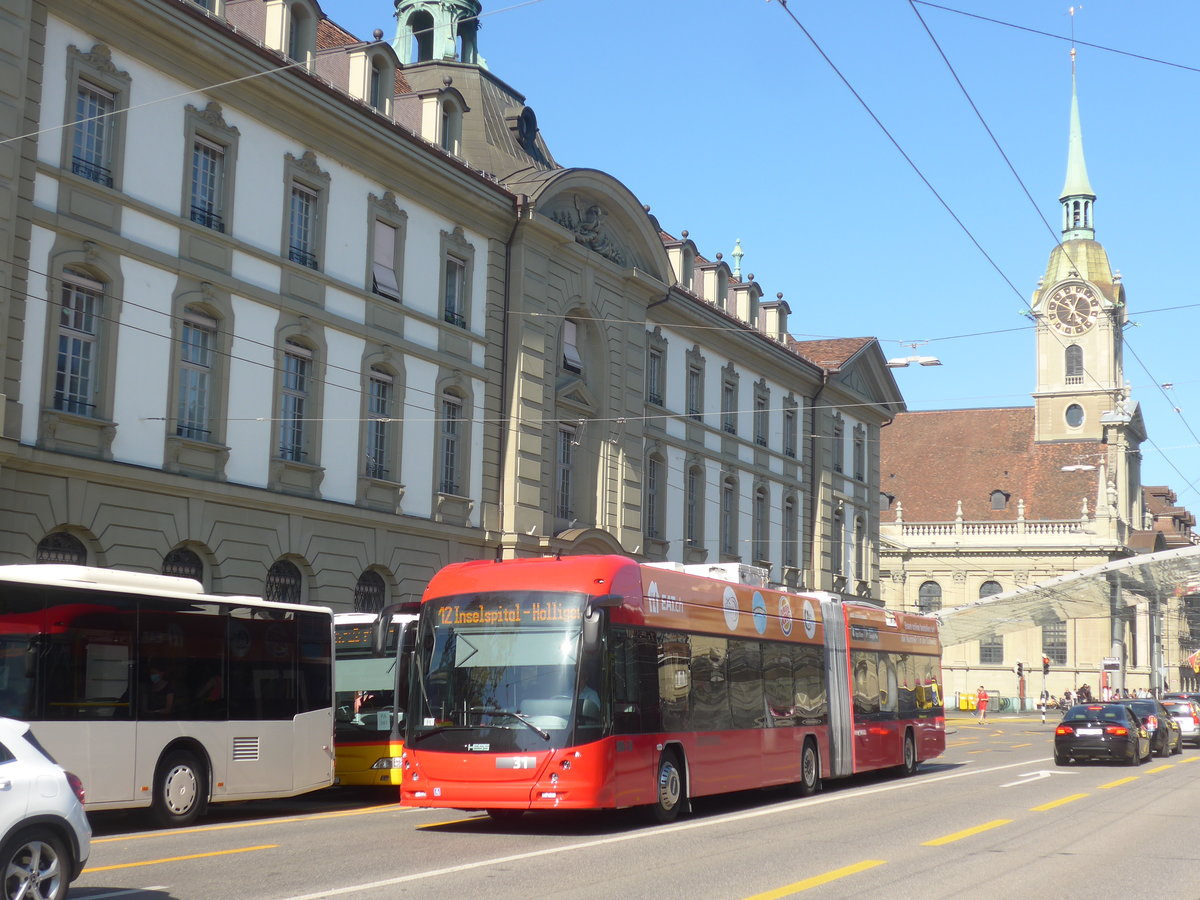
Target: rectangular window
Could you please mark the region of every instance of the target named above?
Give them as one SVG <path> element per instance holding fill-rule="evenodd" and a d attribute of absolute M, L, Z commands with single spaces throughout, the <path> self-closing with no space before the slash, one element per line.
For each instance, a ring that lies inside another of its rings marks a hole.
<path fill-rule="evenodd" d="M 465 311 L 463 307 L 464 296 L 463 292 L 466 266 L 463 261 L 454 257 L 447 257 L 445 261 L 444 310 L 444 321 L 462 328 L 466 327 Z"/>
<path fill-rule="evenodd" d="M 578 327 L 576 322 L 569 320 L 564 320 L 563 327 L 563 354 L 562 365 L 565 370 L 579 374 L 583 372 L 583 363 L 578 348 Z"/>
<path fill-rule="evenodd" d="M 191 175 L 190 220 L 220 233 L 225 231 L 222 206 L 223 190 L 222 184 L 225 155 L 224 148 L 197 136 L 193 141 Z"/>
<path fill-rule="evenodd" d="M 98 332 L 102 311 L 103 285 L 78 279 L 73 282 L 63 281 L 59 324 L 54 403 L 55 409 L 80 415 L 91 416 L 94 410 L 93 402 L 98 362 Z"/>
<path fill-rule="evenodd" d="M 785 456 L 792 458 L 796 458 L 796 425 L 797 417 L 795 408 L 789 408 L 784 411 L 783 446 L 783 452 Z"/>
<path fill-rule="evenodd" d="M 854 479 L 861 481 L 865 481 L 865 438 L 857 428 L 856 430 L 853 447 L 853 459 Z"/>
<path fill-rule="evenodd" d="M 687 413 L 693 419 L 698 420 L 702 419 L 703 391 L 703 381 L 701 368 L 694 366 L 688 368 L 687 379 Z"/>
<path fill-rule="evenodd" d="M 834 471 L 841 473 L 844 471 L 844 427 L 841 420 L 836 420 L 833 425 L 832 442 L 832 466 Z"/>
<path fill-rule="evenodd" d="M 988 664 L 999 665 L 1004 663 L 1004 647 L 1002 635 L 992 633 L 981 638 L 979 649 L 979 664 Z"/>
<path fill-rule="evenodd" d="M 116 125 L 113 114 L 116 106 L 115 95 L 84 81 L 80 81 L 77 88 L 73 148 L 72 171 L 84 178 L 112 188 L 113 182 L 111 168 L 112 145 Z"/>
<path fill-rule="evenodd" d="M 768 442 L 768 419 L 767 398 L 759 396 L 755 398 L 754 421 L 754 441 L 757 446 L 766 447 Z"/>
<path fill-rule="evenodd" d="M 753 533 L 752 537 L 754 561 L 766 560 L 769 558 L 769 550 L 767 538 L 768 532 L 768 508 L 766 492 L 761 490 L 755 493 L 753 515 Z"/>
<path fill-rule="evenodd" d="M 690 468 L 687 475 L 687 491 L 685 516 L 686 540 L 689 545 L 697 545 L 700 541 L 700 535 L 701 511 L 700 507 L 701 499 L 701 474 L 698 468 Z"/>
<path fill-rule="evenodd" d="M 306 455 L 306 419 L 310 386 L 312 354 L 309 349 L 287 341 L 284 356 L 279 431 L 279 456 L 283 459 L 293 461 L 304 461 Z"/>
<path fill-rule="evenodd" d="M 661 350 L 654 348 L 648 350 L 646 378 L 646 390 L 647 402 L 661 406 L 663 402 L 662 384 L 663 366 L 663 358 Z"/>
<path fill-rule="evenodd" d="M 316 253 L 316 220 L 318 199 L 317 192 L 294 181 L 291 188 L 289 229 L 289 259 L 309 268 L 318 269 L 319 263 Z"/>
<path fill-rule="evenodd" d="M 659 496 L 661 477 L 660 462 L 656 457 L 651 457 L 647 460 L 646 471 L 644 504 L 645 512 L 645 531 L 648 538 L 660 538 L 659 507 Z"/>
<path fill-rule="evenodd" d="M 722 431 L 731 434 L 737 434 L 736 387 L 732 382 L 724 382 L 722 386 Z"/>
<path fill-rule="evenodd" d="M 392 415 L 393 378 L 388 373 L 373 369 L 369 380 L 367 404 L 366 475 L 371 478 L 386 480 L 389 476 L 388 441 Z"/>
<path fill-rule="evenodd" d="M 459 495 L 458 477 L 460 428 L 462 413 L 462 403 L 456 398 L 445 394 L 442 399 L 441 406 L 440 436 L 442 456 L 441 467 L 440 492 L 446 494 Z"/>
<path fill-rule="evenodd" d="M 558 431 L 556 461 L 556 483 L 555 514 L 558 519 L 569 521 L 573 518 L 572 498 L 573 480 L 573 455 L 576 433 L 574 428 L 561 425 Z"/>
<path fill-rule="evenodd" d="M 213 366 L 213 354 L 217 322 L 190 310 L 185 313 L 180 336 L 180 367 L 178 376 L 177 416 L 176 435 L 205 442 L 210 439 L 210 390 Z"/>
<path fill-rule="evenodd" d="M 1042 629 L 1043 655 L 1049 658 L 1053 665 L 1065 665 L 1067 661 L 1067 630 L 1065 620 L 1044 625 Z"/>
<path fill-rule="evenodd" d="M 395 255 L 397 239 L 397 229 L 377 219 L 374 224 L 374 243 L 372 273 L 372 288 L 374 292 L 393 300 L 399 301 L 401 296 L 395 266 Z"/>
<path fill-rule="evenodd" d="M 374 109 L 378 111 L 383 111 L 384 106 L 383 83 L 383 73 L 379 65 L 374 65 L 371 67 L 369 89 L 368 93 L 369 99 L 369 105 Z"/>
<path fill-rule="evenodd" d="M 736 534 L 734 518 L 735 512 L 735 493 L 733 481 L 724 481 L 721 488 L 720 513 L 720 535 L 721 551 L 728 555 L 734 555 L 736 547 Z"/>
<path fill-rule="evenodd" d="M 797 532 L 796 508 L 793 500 L 789 497 L 785 502 L 783 508 L 782 537 L 783 563 L 785 567 L 794 568 L 796 564 L 798 547 Z"/>

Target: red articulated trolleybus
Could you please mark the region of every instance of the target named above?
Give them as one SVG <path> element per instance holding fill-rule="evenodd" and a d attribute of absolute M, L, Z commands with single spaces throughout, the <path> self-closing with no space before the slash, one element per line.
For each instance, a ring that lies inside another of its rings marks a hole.
<path fill-rule="evenodd" d="M 401 796 L 407 806 L 484 809 L 496 819 L 512 818 L 527 810 L 650 807 L 658 821 L 672 821 L 692 797 L 792 784 L 802 796 L 819 790 L 821 779 L 892 767 L 908 775 L 945 749 L 938 628 L 935 620 L 850 602 L 828 593 L 794 594 L 746 582 L 750 567 L 641 564 L 617 555 L 457 563 L 438 572 L 425 592 L 405 674 L 408 710 Z M 733 575 L 734 582 L 708 576 L 714 571 Z"/>

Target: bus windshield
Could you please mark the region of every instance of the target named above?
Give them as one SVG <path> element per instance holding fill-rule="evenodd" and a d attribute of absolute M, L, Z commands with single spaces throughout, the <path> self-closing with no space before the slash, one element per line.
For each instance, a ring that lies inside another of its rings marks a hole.
<path fill-rule="evenodd" d="M 371 643 L 374 623 L 335 623 L 335 646 L 336 658 L 335 733 L 338 740 L 361 740 L 390 733 L 397 718 L 394 700 L 396 678 L 398 625 L 391 624 L 382 657 L 373 655 Z"/>
<path fill-rule="evenodd" d="M 600 722 L 599 695 L 591 685 L 576 695 L 585 595 L 529 591 L 460 595 L 427 601 L 421 614 L 418 667 L 410 709 L 408 742 L 427 749 L 460 750 L 487 747 L 491 750 L 542 750 L 565 746 L 575 717 L 597 726 Z"/>

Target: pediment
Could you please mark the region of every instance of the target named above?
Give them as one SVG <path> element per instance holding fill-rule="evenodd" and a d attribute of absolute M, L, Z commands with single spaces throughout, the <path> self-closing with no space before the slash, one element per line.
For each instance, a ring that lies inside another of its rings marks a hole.
<path fill-rule="evenodd" d="M 573 376 L 560 380 L 556 390 L 556 402 L 561 405 L 565 404 L 581 410 L 591 411 L 597 408 L 595 398 L 583 379 Z"/>
<path fill-rule="evenodd" d="M 578 192 L 570 192 L 555 198 L 541 211 L 553 221 L 574 233 L 576 241 L 622 267 L 633 266 L 632 257 L 620 232 L 620 226 L 613 218 L 610 204 Z"/>

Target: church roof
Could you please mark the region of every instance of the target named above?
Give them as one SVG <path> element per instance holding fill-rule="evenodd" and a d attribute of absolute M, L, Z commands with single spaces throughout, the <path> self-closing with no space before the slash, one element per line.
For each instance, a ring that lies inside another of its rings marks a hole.
<path fill-rule="evenodd" d="M 959 501 L 966 521 L 1014 521 L 1019 500 L 1024 500 L 1026 520 L 1068 520 L 1081 518 L 1085 498 L 1090 513 L 1094 514 L 1099 469 L 1063 472 L 1065 466 L 1096 465 L 1104 446 L 1095 441 L 1034 442 L 1034 411 L 1033 407 L 921 411 L 901 413 L 881 431 L 880 490 L 900 503 L 905 522 L 953 522 Z M 992 509 L 992 495 L 996 490 L 1008 495 L 1005 509 Z"/>

